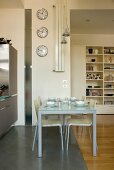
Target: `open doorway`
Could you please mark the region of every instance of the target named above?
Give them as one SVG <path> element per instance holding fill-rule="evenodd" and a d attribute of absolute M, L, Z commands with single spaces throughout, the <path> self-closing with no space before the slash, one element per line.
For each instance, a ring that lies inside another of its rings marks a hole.
<path fill-rule="evenodd" d="M 86 95 L 86 86 L 87 88 L 86 79 L 86 51 L 86 46 L 98 46 L 105 47 L 109 46 L 110 47 L 114 47 L 113 43 L 114 41 L 114 9 L 71 9 L 70 12 L 70 19 L 71 45 L 71 95 L 74 96 L 79 97 L 82 95 Z M 105 75 L 102 77 L 105 78 Z"/>

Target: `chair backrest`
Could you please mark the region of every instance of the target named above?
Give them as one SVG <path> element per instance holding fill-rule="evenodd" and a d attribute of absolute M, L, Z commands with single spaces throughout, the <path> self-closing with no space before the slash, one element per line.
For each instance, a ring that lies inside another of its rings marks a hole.
<path fill-rule="evenodd" d="M 35 111 L 37 120 L 38 120 L 38 111 L 41 104 L 42 104 L 41 101 L 40 97 L 38 97 L 38 98 L 34 100 Z"/>
<path fill-rule="evenodd" d="M 92 99 L 90 99 L 90 106 L 92 107 L 96 107 L 96 101 Z"/>
<path fill-rule="evenodd" d="M 89 104 L 90 107 L 92 107 L 96 108 L 96 101 L 92 99 L 90 99 Z M 90 113 L 84 113 L 83 115 L 88 116 L 86 117 L 91 116 L 93 115 Z"/>
<path fill-rule="evenodd" d="M 85 95 L 84 97 L 83 95 L 81 98 L 82 101 L 85 101 L 86 99 Z"/>

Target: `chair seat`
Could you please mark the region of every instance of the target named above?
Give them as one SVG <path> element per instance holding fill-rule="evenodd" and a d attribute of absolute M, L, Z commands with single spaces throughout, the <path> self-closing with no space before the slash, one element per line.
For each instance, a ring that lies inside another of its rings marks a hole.
<path fill-rule="evenodd" d="M 44 126 L 48 127 L 51 126 L 62 126 L 62 122 L 58 119 L 42 119 L 42 124 L 43 128 Z"/>
<path fill-rule="evenodd" d="M 92 124 L 92 120 L 89 118 L 84 118 L 78 119 L 80 118 L 76 119 L 71 118 L 71 120 L 70 118 L 67 122 L 68 125 L 81 126 L 91 126 Z"/>
<path fill-rule="evenodd" d="M 70 126 L 77 126 L 81 127 L 79 126 L 87 127 L 91 127 L 93 123 L 92 119 L 93 117 L 92 118 L 90 113 L 86 114 L 82 114 L 82 118 L 74 118 L 68 119 L 67 123 L 66 126 L 67 124 L 66 129 L 66 136 L 65 134 L 67 141 L 67 149 L 68 151 L 69 138 L 69 134 Z M 92 100 L 91 99 L 89 105 L 92 107 L 96 107 L 96 101 Z"/>

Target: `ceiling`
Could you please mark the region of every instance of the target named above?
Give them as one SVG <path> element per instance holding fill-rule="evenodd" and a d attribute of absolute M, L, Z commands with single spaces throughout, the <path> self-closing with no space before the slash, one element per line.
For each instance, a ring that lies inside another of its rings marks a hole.
<path fill-rule="evenodd" d="M 0 0 L 0 8 L 23 8 L 23 2 L 25 1 L 21 0 Z"/>
<path fill-rule="evenodd" d="M 79 10 L 73 9 L 75 10 L 71 10 L 70 15 L 70 20 L 71 34 L 114 34 L 114 11 L 113 9 L 91 10 L 87 10 L 83 9 Z"/>
<path fill-rule="evenodd" d="M 90 9 L 72 9 L 70 12 L 70 20 L 71 34 L 114 34 L 114 9 L 96 9 L 98 10 Z M 23 8 L 23 6 L 24 0 L 0 0 L 0 8 Z"/>

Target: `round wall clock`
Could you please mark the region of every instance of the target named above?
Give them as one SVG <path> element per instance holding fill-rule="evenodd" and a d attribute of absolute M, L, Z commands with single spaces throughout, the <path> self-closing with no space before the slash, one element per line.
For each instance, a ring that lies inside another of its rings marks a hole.
<path fill-rule="evenodd" d="M 42 8 L 43 9 L 39 9 L 37 12 L 37 15 L 38 19 L 43 20 L 45 20 L 48 16 L 48 11 L 46 9 Z"/>
<path fill-rule="evenodd" d="M 48 34 L 48 29 L 46 27 L 42 27 L 38 29 L 37 32 L 38 37 L 43 38 L 45 38 Z"/>
<path fill-rule="evenodd" d="M 43 57 L 47 55 L 48 53 L 48 48 L 46 46 L 42 45 L 41 45 L 37 47 L 36 52 L 38 56 Z"/>

